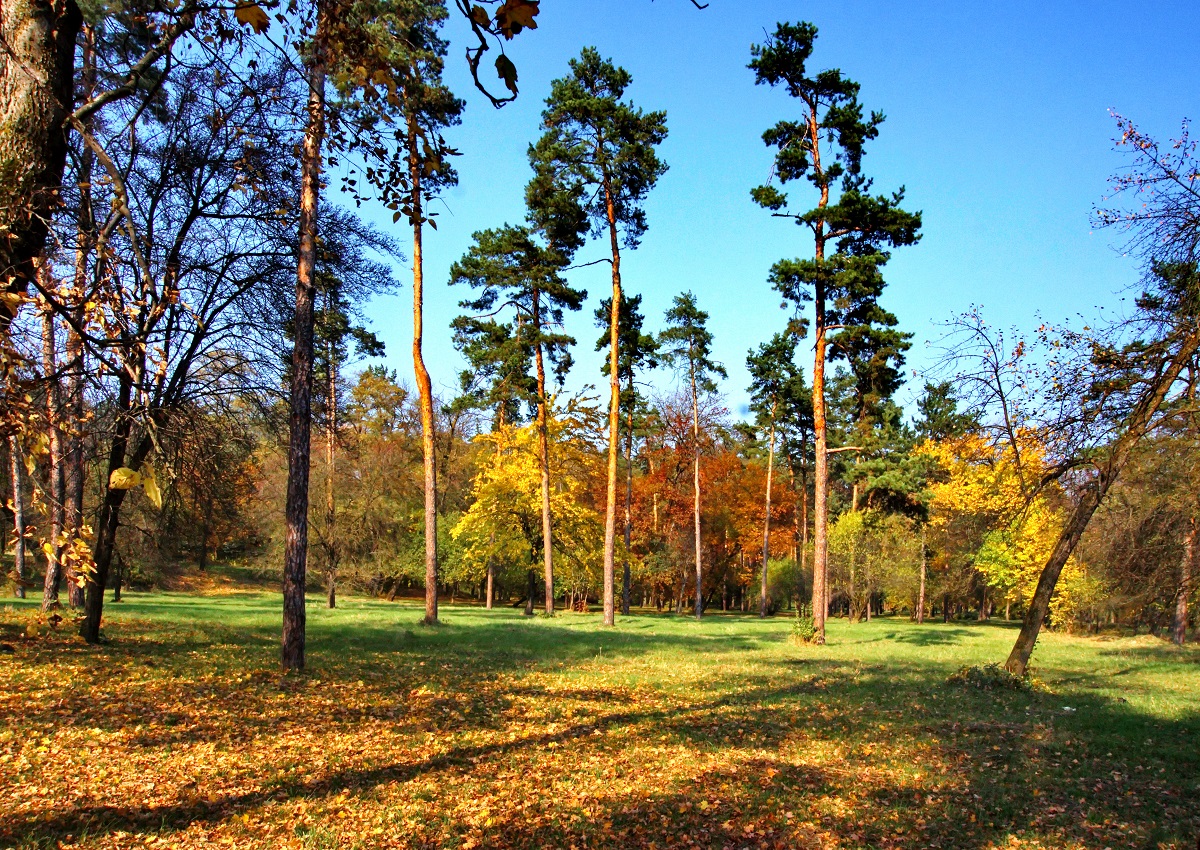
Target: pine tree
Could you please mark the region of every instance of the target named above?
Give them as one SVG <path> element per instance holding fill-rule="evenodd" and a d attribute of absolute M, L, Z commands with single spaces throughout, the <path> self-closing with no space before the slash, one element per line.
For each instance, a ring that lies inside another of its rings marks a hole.
<path fill-rule="evenodd" d="M 817 194 L 815 206 L 798 210 L 789 209 L 787 195 L 770 183 L 752 190 L 752 198 L 762 206 L 809 229 L 814 239 L 814 258 L 779 261 L 771 270 L 770 283 L 799 308 L 809 301 L 814 303 L 814 335 L 813 404 L 815 453 L 813 614 L 818 642 L 823 642 L 827 603 L 828 541 L 828 466 L 825 399 L 825 369 L 830 327 L 845 325 L 841 314 L 864 313 L 883 289 L 882 267 L 889 257 L 882 247 L 913 244 L 917 241 L 921 215 L 902 210 L 903 189 L 889 196 L 870 194 L 872 185 L 861 170 L 865 142 L 875 138 L 885 117 L 880 113 L 865 114 L 858 100 L 859 86 L 836 69 L 810 74 L 807 70 L 817 32 L 812 23 L 781 24 L 766 44 L 753 46 L 750 67 L 756 74 L 756 83 L 782 87 L 800 103 L 800 118 L 781 121 L 763 134 L 764 143 L 776 149 L 773 174 L 783 184 L 805 178 Z"/>
<path fill-rule="evenodd" d="M 545 133 L 528 152 L 536 174 L 527 191 L 531 208 L 541 207 L 543 198 L 553 198 L 560 220 L 571 226 L 581 220 L 591 224 L 594 236 L 607 231 L 611 251 L 612 277 L 609 366 L 610 385 L 606 523 L 604 553 L 604 625 L 614 625 L 616 489 L 619 446 L 620 384 L 619 347 L 619 306 L 622 302 L 621 247 L 635 249 L 648 226 L 642 203 L 666 168 L 654 150 L 667 136 L 665 112 L 646 113 L 621 99 L 633 79 L 628 72 L 603 59 L 595 48 L 585 48 L 578 59 L 570 61 L 570 75 L 554 81 L 542 116 Z"/>
<path fill-rule="evenodd" d="M 716 392 L 717 387 L 713 377 L 727 378 L 724 366 L 710 359 L 712 336 L 705 326 L 710 315 L 698 308 L 694 295 L 689 291 L 674 298 L 673 306 L 666 311 L 665 318 L 667 328 L 659 334 L 659 341 L 665 362 L 686 375 L 689 385 L 692 410 L 693 450 L 693 511 L 696 582 L 694 610 L 698 620 L 703 615 L 701 521 L 700 441 L 699 426 L 699 394 Z"/>

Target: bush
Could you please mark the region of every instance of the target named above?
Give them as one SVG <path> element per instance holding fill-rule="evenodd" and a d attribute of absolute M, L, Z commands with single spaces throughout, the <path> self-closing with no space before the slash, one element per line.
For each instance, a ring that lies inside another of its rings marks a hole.
<path fill-rule="evenodd" d="M 1034 687 L 1028 674 L 1021 676 L 1014 675 L 998 663 L 991 663 L 985 665 L 965 666 L 949 677 L 948 683 L 967 686 L 982 690 L 1007 690 L 1030 691 Z"/>
<path fill-rule="evenodd" d="M 812 616 L 798 616 L 793 622 L 791 637 L 792 643 L 803 644 L 810 644 L 814 642 L 817 634 Z"/>

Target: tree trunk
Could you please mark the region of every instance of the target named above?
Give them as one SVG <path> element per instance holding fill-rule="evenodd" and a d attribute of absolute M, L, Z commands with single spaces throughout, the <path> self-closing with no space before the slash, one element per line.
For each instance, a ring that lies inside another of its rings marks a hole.
<path fill-rule="evenodd" d="M 1131 453 L 1147 430 L 1170 389 L 1194 354 L 1200 341 L 1200 329 L 1191 326 L 1164 370 L 1146 387 L 1126 421 L 1126 427 L 1112 444 L 1106 461 L 1099 465 L 1096 480 L 1087 487 L 1063 529 L 1041 574 L 1033 597 L 1029 605 L 1018 637 L 1005 665 L 1009 672 L 1019 676 L 1024 675 L 1041 627 L 1049 611 L 1050 600 L 1060 574 L 1096 510 L 1125 465 Z"/>
<path fill-rule="evenodd" d="M 75 0 L 51 3 L 40 0 L 3 0 L 0 10 L 0 95 L 0 288 L 8 292 L 24 292 L 36 273 L 36 261 L 43 254 L 50 219 L 60 203 L 59 193 L 67 154 L 66 119 L 74 107 L 74 63 L 77 38 L 82 25 L 82 16 Z M 0 300 L 0 333 L 6 334 L 15 310 L 7 300 Z"/>
<path fill-rule="evenodd" d="M 315 266 L 317 238 L 317 216 L 322 168 L 321 149 L 325 128 L 326 29 L 328 13 L 322 0 L 318 0 L 317 23 L 308 72 L 307 122 L 301 155 L 301 182 L 299 236 L 299 253 L 295 294 L 294 346 L 291 378 L 289 452 L 283 585 L 283 629 L 281 645 L 281 665 L 286 670 L 302 670 L 305 664 L 305 600 L 308 541 L 308 521 L 311 427 L 311 403 L 315 298 Z"/>
<path fill-rule="evenodd" d="M 703 612 L 702 585 L 701 496 L 700 477 L 700 455 L 697 384 L 695 370 L 695 359 L 692 352 L 692 343 L 689 341 L 689 358 L 691 362 L 690 372 L 693 420 L 693 472 L 694 494 L 693 507 L 696 587 L 695 596 L 695 617 L 701 619 Z"/>
<path fill-rule="evenodd" d="M 773 403 L 770 429 L 765 501 L 760 600 L 760 607 L 759 616 L 764 619 L 767 615 L 768 569 L 770 541 L 771 494 L 775 440 L 775 418 L 777 403 Z"/>
<path fill-rule="evenodd" d="M 948 624 L 950 620 L 950 593 L 944 593 L 943 596 L 943 611 L 942 609 L 943 622 Z"/>
<path fill-rule="evenodd" d="M 123 558 L 119 552 L 115 554 L 116 568 L 114 572 L 113 588 L 114 594 L 112 601 L 115 603 L 121 602 L 121 597 L 122 587 L 125 569 L 125 563 Z"/>
<path fill-rule="evenodd" d="M 527 600 L 524 612 L 525 616 L 534 616 L 535 602 L 536 585 L 535 570 L 531 568 L 528 572 Z"/>
<path fill-rule="evenodd" d="M 634 391 L 633 372 L 631 368 L 626 379 L 631 404 L 627 413 L 626 442 L 626 487 L 624 513 L 624 544 L 622 582 L 622 602 L 621 611 L 623 615 L 628 616 L 630 612 L 631 578 L 630 552 L 632 531 L 632 512 L 633 470 L 632 456 L 634 436 Z"/>
<path fill-rule="evenodd" d="M 490 555 L 487 564 L 486 587 L 486 597 L 485 606 L 487 610 L 493 609 L 494 591 L 494 584 L 495 566 L 493 557 Z"/>
<path fill-rule="evenodd" d="M 326 503 L 325 542 L 327 605 L 328 609 L 336 609 L 336 584 L 339 555 L 339 550 L 336 526 L 335 482 L 336 465 L 337 403 L 337 372 L 336 355 L 332 339 L 329 344 L 327 369 L 328 375 L 326 422 Z"/>
<path fill-rule="evenodd" d="M 924 624 L 926 597 L 927 556 L 926 539 L 926 529 L 924 524 L 922 524 L 920 538 L 920 565 L 918 601 L 916 615 L 916 622 L 919 624 Z"/>
<path fill-rule="evenodd" d="M 609 442 L 608 447 L 604 554 L 603 559 L 603 621 L 606 626 L 615 625 L 615 602 L 614 598 L 615 564 L 616 490 L 618 468 L 620 387 L 619 358 L 619 312 L 622 296 L 619 249 L 614 198 L 610 178 L 606 173 L 603 179 L 603 186 L 610 239 L 612 266 L 612 295 L 610 315 L 610 340 L 609 363 L 610 392 L 609 409 Z"/>
<path fill-rule="evenodd" d="M 422 165 L 418 151 L 419 129 L 415 112 L 410 110 L 408 118 L 408 160 L 411 189 L 410 202 L 413 213 L 413 321 L 414 325 L 413 356 L 416 381 L 419 390 L 424 470 L 425 554 L 425 624 L 432 625 L 438 623 L 438 573 L 436 483 L 434 432 L 435 427 L 431 380 L 423 358 L 423 301 L 422 202 L 421 187 Z"/>
<path fill-rule="evenodd" d="M 65 489 L 62 430 L 59 424 L 62 420 L 60 385 L 58 371 L 57 335 L 51 306 L 45 303 L 42 316 L 42 340 L 43 374 L 46 380 L 47 427 L 49 439 L 49 448 L 47 462 L 47 484 L 46 491 L 47 503 L 48 534 L 43 535 L 51 547 L 46 552 L 46 572 L 55 574 L 53 582 L 57 586 L 64 548 L 63 544 Z M 38 264 L 38 273 L 41 277 L 43 286 L 49 287 L 49 266 L 43 258 Z"/>
<path fill-rule="evenodd" d="M 540 340 L 541 319 L 538 293 L 535 289 L 532 300 L 533 320 L 538 340 L 535 350 L 538 402 L 537 420 L 539 441 L 539 467 L 541 482 L 541 492 L 543 559 L 545 591 L 545 611 L 547 616 L 554 616 L 552 520 L 550 497 L 550 456 L 548 428 L 548 403 L 542 344 Z"/>
<path fill-rule="evenodd" d="M 1172 641 L 1181 646 L 1185 644 L 1188 615 L 1188 600 L 1192 589 L 1191 584 L 1191 572 L 1195 557 L 1195 545 L 1197 534 L 1197 524 L 1194 516 L 1189 521 L 1188 529 L 1184 539 L 1184 549 L 1180 566 L 1180 584 L 1176 597 L 1174 615 L 1172 625 Z"/>
<path fill-rule="evenodd" d="M 25 599 L 26 559 L 24 508 L 21 468 L 22 464 L 19 441 L 15 435 L 10 435 L 9 440 L 13 514 L 14 522 L 14 551 L 15 597 Z"/>

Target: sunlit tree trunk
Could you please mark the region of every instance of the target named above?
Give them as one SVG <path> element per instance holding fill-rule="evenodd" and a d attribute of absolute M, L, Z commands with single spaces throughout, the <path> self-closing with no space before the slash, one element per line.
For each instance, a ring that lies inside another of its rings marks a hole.
<path fill-rule="evenodd" d="M 15 435 L 10 435 L 9 439 L 12 503 L 14 522 L 14 554 L 15 594 L 16 598 L 25 598 L 25 580 L 27 575 L 23 491 L 21 469 L 22 462 L 19 441 Z"/>
<path fill-rule="evenodd" d="M 606 502 L 603 572 L 603 623 L 610 626 L 615 624 L 615 602 L 614 598 L 615 566 L 616 491 L 618 470 L 620 389 L 619 358 L 619 310 L 622 297 L 619 248 L 615 204 L 611 182 L 605 174 L 603 185 L 610 240 L 612 267 L 612 295 L 610 315 L 610 331 L 609 372 L 610 384 Z"/>
<path fill-rule="evenodd" d="M 408 158 L 413 229 L 413 321 L 414 325 L 413 348 L 414 369 L 419 396 L 424 472 L 425 582 L 425 623 L 431 625 L 438 623 L 438 565 L 434 415 L 431 380 L 423 358 L 423 301 L 422 200 L 421 186 L 422 168 L 418 147 L 419 129 L 415 111 L 410 110 L 408 118 Z"/>
<path fill-rule="evenodd" d="M 339 543 L 337 538 L 335 492 L 336 470 L 337 398 L 337 367 L 333 342 L 330 340 L 328 362 L 328 388 L 326 442 L 326 515 L 325 519 L 327 607 L 331 609 L 336 608 L 336 582 L 337 576 Z"/>
<path fill-rule="evenodd" d="M 771 497 L 775 440 L 775 418 L 777 407 L 777 402 L 772 405 L 765 499 L 763 543 L 760 602 L 760 617 L 764 619 L 767 615 L 768 569 L 770 546 L 770 531 Z"/>
<path fill-rule="evenodd" d="M 545 611 L 548 617 L 554 615 L 552 521 L 550 495 L 550 456 L 548 426 L 548 405 L 542 343 L 539 341 L 535 348 L 536 371 L 538 390 L 539 467 L 541 482 L 541 495 L 544 579 L 545 587 Z M 535 290 L 532 300 L 533 320 L 536 332 L 540 341 L 541 320 L 538 294 Z"/>
<path fill-rule="evenodd" d="M 920 562 L 919 585 L 918 601 L 915 621 L 919 624 L 923 624 L 925 616 L 927 564 L 926 529 L 922 523 L 920 537 Z"/>
<path fill-rule="evenodd" d="M 60 384 L 58 371 L 57 334 L 51 307 L 47 302 L 44 306 L 42 317 L 42 347 L 43 373 L 47 381 L 46 400 L 47 427 L 49 439 L 47 463 L 47 503 L 48 534 L 43 535 L 51 546 L 46 552 L 46 586 L 53 587 L 53 597 L 57 597 L 60 583 L 63 551 L 64 512 L 66 500 L 66 488 L 63 452 L 63 434 L 60 425 L 62 418 Z M 49 267 L 44 260 L 39 265 L 38 274 L 43 278 L 42 285 L 49 287 Z"/>
<path fill-rule="evenodd" d="M 634 395 L 633 374 L 631 369 L 627 377 L 627 386 L 631 404 L 627 413 L 626 434 L 626 487 L 624 513 L 624 543 L 622 589 L 622 614 L 627 616 L 630 612 L 631 580 L 630 552 L 632 532 L 633 459 L 632 455 L 634 439 Z"/>
<path fill-rule="evenodd" d="M 1175 607 L 1172 625 L 1172 639 L 1176 644 L 1181 646 L 1185 643 L 1188 615 L 1188 598 L 1192 590 L 1191 581 L 1191 574 L 1195 556 L 1195 545 L 1197 534 L 1197 525 L 1194 517 L 1189 520 L 1188 528 L 1184 540 L 1184 549 L 1180 566 L 1180 583 L 1175 602 Z"/>
<path fill-rule="evenodd" d="M 311 400 L 313 357 L 313 329 L 315 314 L 315 269 L 317 238 L 317 215 L 322 167 L 321 150 L 325 129 L 326 30 L 328 13 L 323 3 L 318 2 L 316 30 L 308 70 L 307 122 L 301 153 L 301 180 L 298 263 L 295 296 L 294 346 L 291 379 L 289 453 L 283 586 L 283 625 L 281 661 L 284 670 L 301 670 L 305 664 L 305 599 L 308 544 L 308 520 L 311 437 Z"/>

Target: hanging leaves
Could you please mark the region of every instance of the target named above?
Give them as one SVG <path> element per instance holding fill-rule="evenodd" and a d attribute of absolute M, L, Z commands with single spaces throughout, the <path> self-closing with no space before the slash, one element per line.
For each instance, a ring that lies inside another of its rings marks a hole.
<path fill-rule="evenodd" d="M 148 462 L 143 465 L 141 472 L 143 487 L 148 500 L 157 508 L 161 510 L 162 504 L 162 499 L 161 492 L 156 481 L 153 468 L 151 464 Z"/>
<path fill-rule="evenodd" d="M 255 3 L 242 3 L 237 6 L 234 13 L 237 21 L 244 26 L 252 28 L 257 34 L 261 34 L 268 29 L 270 21 L 265 11 Z"/>
<path fill-rule="evenodd" d="M 514 96 L 518 94 L 517 80 L 518 76 L 516 67 L 506 55 L 502 54 L 497 57 L 495 64 L 498 75 L 504 82 L 508 89 Z"/>
<path fill-rule="evenodd" d="M 511 39 L 525 28 L 536 29 L 537 25 L 535 18 L 539 13 L 540 3 L 536 0 L 508 0 L 496 11 L 496 26 L 506 39 Z M 473 8 L 471 17 L 475 17 Z"/>

